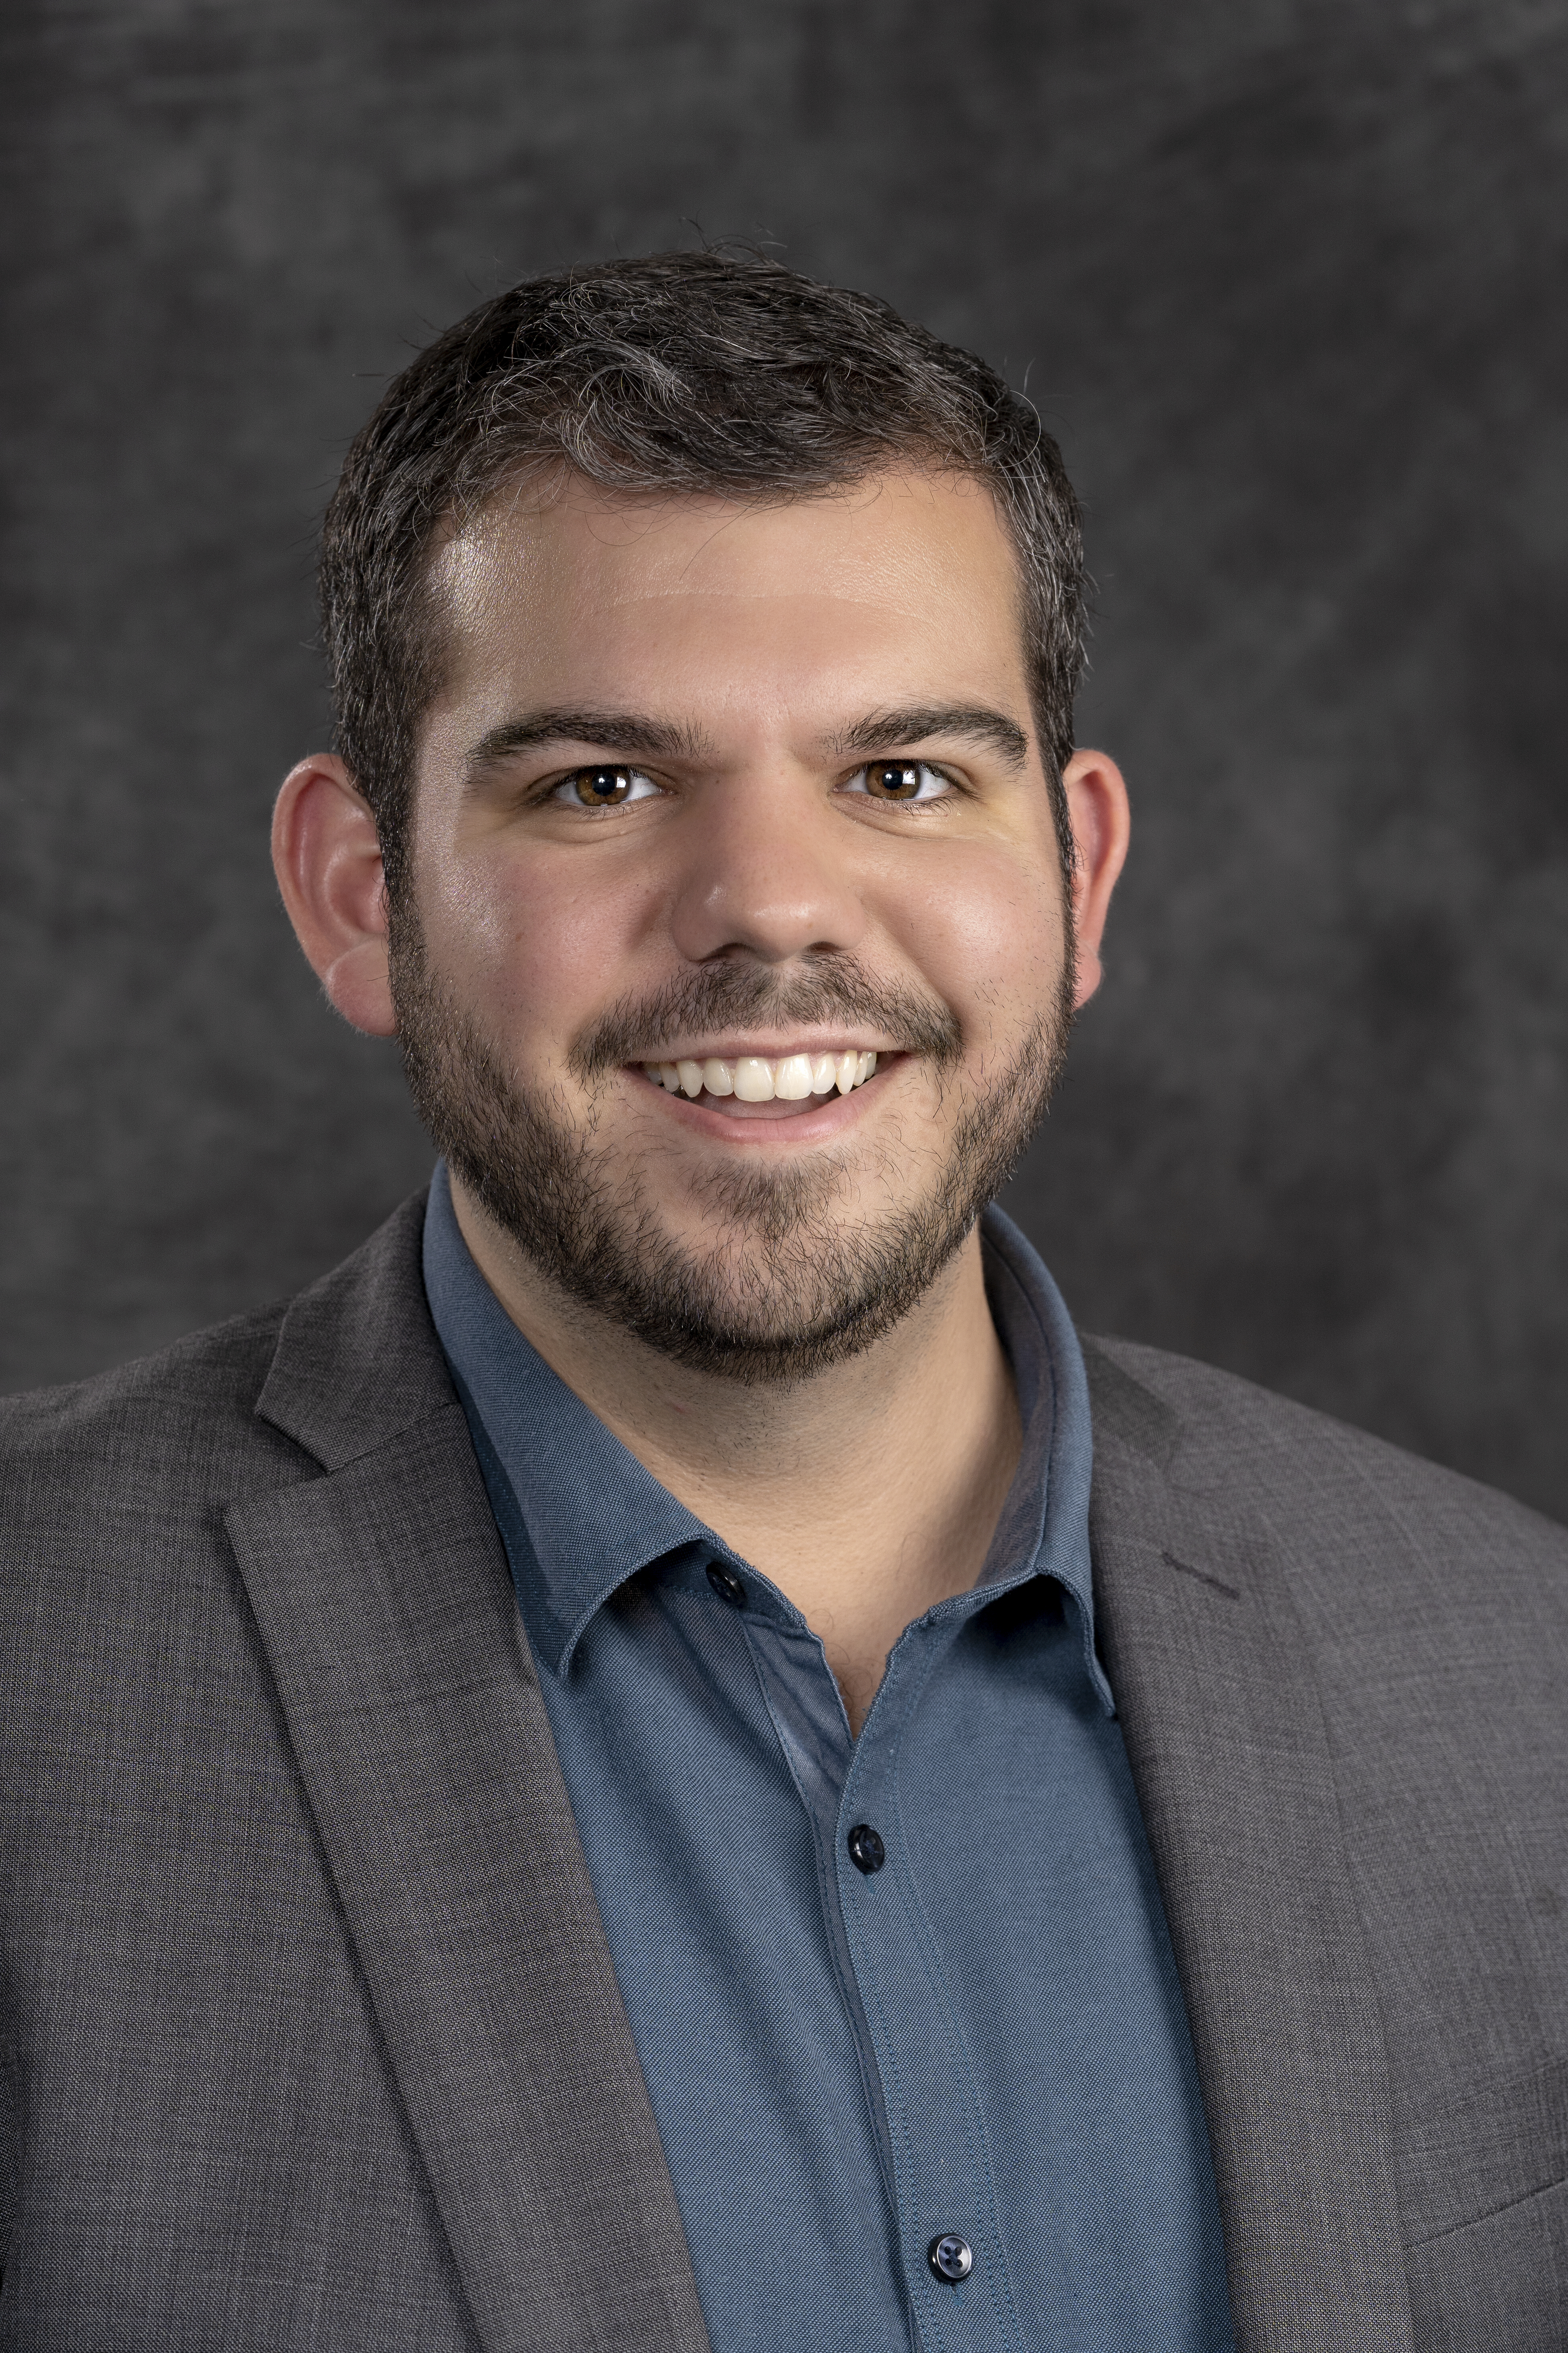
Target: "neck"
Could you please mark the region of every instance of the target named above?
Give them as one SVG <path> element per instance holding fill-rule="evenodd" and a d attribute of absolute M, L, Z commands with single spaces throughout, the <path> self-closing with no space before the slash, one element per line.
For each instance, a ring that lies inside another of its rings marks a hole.
<path fill-rule="evenodd" d="M 792 1600 L 822 1640 L 856 1733 L 879 1683 L 888 1651 L 911 1619 L 974 1583 L 1017 1463 L 1021 1430 L 1011 1377 L 984 1299 L 979 1238 L 974 1232 L 927 1295 L 896 1328 L 858 1355 L 797 1384 L 746 1386 L 679 1364 L 569 1300 L 538 1272 L 453 1176 L 452 1194 L 460 1230 L 479 1267 L 512 1321 L 555 1371 L 663 1484 Z"/>

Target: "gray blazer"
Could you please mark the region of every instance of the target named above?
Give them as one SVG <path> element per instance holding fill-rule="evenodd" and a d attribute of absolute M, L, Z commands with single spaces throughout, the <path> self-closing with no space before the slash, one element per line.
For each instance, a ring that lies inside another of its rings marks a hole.
<path fill-rule="evenodd" d="M 0 1624 L 4 2080 L 0 2345 L 37 2353 L 390 2353 L 700 2352 L 706 2343 L 679 2222 L 483 1486 L 425 1303 L 413 1202 L 348 1263 L 286 1309 L 247 1318 L 84 1387 L 11 1400 L 1 1421 Z M 1241 2353 L 1568 2348 L 1568 1535 L 1509 1502 L 1217 1373 L 1141 1347 L 1090 1345 L 1097 1446 L 1093 1545 L 1105 1647 L 1184 1980 L 1210 2128 Z"/>

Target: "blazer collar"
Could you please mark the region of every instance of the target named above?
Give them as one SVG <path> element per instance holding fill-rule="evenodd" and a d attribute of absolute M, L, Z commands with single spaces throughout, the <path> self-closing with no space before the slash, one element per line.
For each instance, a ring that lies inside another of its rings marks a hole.
<path fill-rule="evenodd" d="M 257 1411 L 312 1456 L 323 1473 L 239 1502 L 226 1519 L 331 1876 L 483 2348 L 658 2348 L 660 2353 L 707 2353 L 682 2229 L 480 1475 L 424 1300 L 418 1257 L 423 1201 L 414 1201 L 288 1314 Z"/>
<path fill-rule="evenodd" d="M 1310 1650 L 1293 1608 L 1279 1540 L 1237 1490 L 1234 1462 L 1212 1455 L 1172 1409 L 1090 1342 L 1085 1348 L 1095 1420 L 1095 1474 L 1090 1523 L 1101 1640 L 1184 1987 L 1214 2154 L 1237 2353 L 1407 2353 L 1413 2343 L 1390 2153 L 1386 2063 L 1378 2006 L 1341 1829 L 1329 1744 Z"/>

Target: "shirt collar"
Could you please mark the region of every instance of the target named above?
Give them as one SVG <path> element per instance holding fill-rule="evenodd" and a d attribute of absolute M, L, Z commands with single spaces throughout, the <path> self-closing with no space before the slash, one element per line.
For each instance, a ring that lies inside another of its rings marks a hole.
<path fill-rule="evenodd" d="M 733 1560 L 722 1540 L 664 1487 L 558 1376 L 513 1324 L 473 1261 L 458 1228 L 444 1164 L 438 1164 L 430 1187 L 423 1242 L 424 1280 L 432 1316 L 454 1377 L 508 1547 L 522 1608 L 536 1651 L 555 1673 L 564 1674 L 582 1631 L 608 1596 L 640 1568 L 686 1546 Z M 1095 1654 L 1088 1522 L 1092 1456 L 1088 1385 L 1077 1335 L 1051 1275 L 1019 1229 L 993 1207 L 981 1224 L 987 1297 L 1017 1386 L 1023 1440 L 1019 1467 L 975 1588 L 940 1607 L 960 1616 L 1038 1573 L 1055 1577 L 1078 1606 L 1089 1675 L 1109 1712 L 1112 1698 Z M 769 1586 L 791 1620 L 799 1613 Z"/>

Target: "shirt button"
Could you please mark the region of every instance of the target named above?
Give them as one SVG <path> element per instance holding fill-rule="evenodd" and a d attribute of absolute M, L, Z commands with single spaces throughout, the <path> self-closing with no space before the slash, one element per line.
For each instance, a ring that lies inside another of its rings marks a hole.
<path fill-rule="evenodd" d="M 972 2270 L 973 2259 L 971 2247 L 962 2236 L 950 2232 L 939 2235 L 931 2242 L 927 2251 L 927 2261 L 933 2274 L 941 2280 L 955 2284 L 965 2278 Z"/>
<path fill-rule="evenodd" d="M 885 1847 L 880 1836 L 871 1825 L 861 1823 L 853 1827 L 847 1834 L 847 1846 L 851 1860 L 861 1873 L 869 1874 L 880 1870 L 885 1861 Z"/>
<path fill-rule="evenodd" d="M 710 1562 L 706 1568 L 707 1577 L 712 1590 L 718 1597 L 737 1609 L 747 1607 L 747 1594 L 744 1581 L 731 1570 L 719 1562 Z"/>

